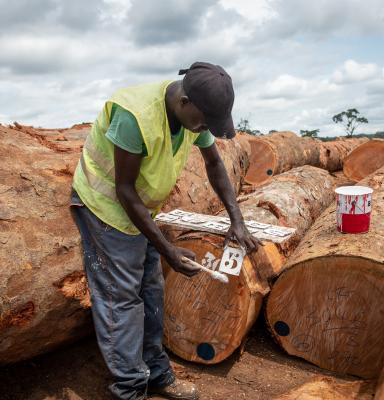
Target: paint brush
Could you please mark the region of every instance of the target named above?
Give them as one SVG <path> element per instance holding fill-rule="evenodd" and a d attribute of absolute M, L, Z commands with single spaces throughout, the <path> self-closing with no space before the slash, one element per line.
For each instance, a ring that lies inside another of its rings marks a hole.
<path fill-rule="evenodd" d="M 206 267 L 188 258 L 183 256 L 180 260 L 191 265 L 192 266 L 197 267 L 206 272 L 210 274 L 212 278 L 220 281 L 223 283 L 228 283 L 229 281 L 228 276 L 225 274 L 221 273 L 217 271 L 213 271 Z"/>

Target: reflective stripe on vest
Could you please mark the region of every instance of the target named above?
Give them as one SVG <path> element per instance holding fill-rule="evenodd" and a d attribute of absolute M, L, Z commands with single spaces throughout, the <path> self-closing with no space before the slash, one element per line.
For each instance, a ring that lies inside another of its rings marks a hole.
<path fill-rule="evenodd" d="M 80 164 L 89 184 L 95 190 L 115 201 L 118 201 L 115 186 L 110 186 L 102 179 L 93 174 L 89 169 L 87 169 L 83 154 L 81 154 L 80 160 Z M 102 153 L 98 150 L 92 141 L 92 140 L 89 134 L 83 147 L 87 152 L 91 159 L 103 169 L 110 178 L 115 179 L 115 168 L 113 163 L 104 157 Z M 140 188 L 136 187 L 136 191 L 141 199 L 152 212 L 159 207 L 157 201 L 152 201 L 146 192 Z"/>
<path fill-rule="evenodd" d="M 81 154 L 80 159 L 80 165 L 83 172 L 89 184 L 93 189 L 111 199 L 114 201 L 118 201 L 116 194 L 115 187 L 109 186 L 109 185 L 105 183 L 105 181 L 101 179 L 87 169 L 83 154 Z"/>
<path fill-rule="evenodd" d="M 113 180 L 115 180 L 115 170 L 114 163 L 109 160 L 103 156 L 103 155 L 95 146 L 92 140 L 90 135 L 88 135 L 84 144 L 84 147 L 94 162 L 99 165 L 106 174 Z"/>

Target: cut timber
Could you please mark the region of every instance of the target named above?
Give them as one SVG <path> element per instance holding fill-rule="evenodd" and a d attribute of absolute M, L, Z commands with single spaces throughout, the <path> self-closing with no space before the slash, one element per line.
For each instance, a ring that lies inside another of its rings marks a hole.
<path fill-rule="evenodd" d="M 359 146 L 352 151 L 344 161 L 343 171 L 345 176 L 356 182 L 371 174 L 384 165 L 384 140 L 376 139 L 377 140 L 372 140 Z"/>
<path fill-rule="evenodd" d="M 260 185 L 265 182 L 269 181 L 272 176 L 283 172 L 293 168 L 307 164 L 315 166 L 319 166 L 319 160 L 320 154 L 317 140 L 310 138 L 301 138 L 292 132 L 277 132 L 269 135 L 258 137 L 250 137 L 249 141 L 251 148 L 250 166 L 245 177 L 245 182 L 254 185 Z"/>
<path fill-rule="evenodd" d="M 310 165 L 322 168 L 332 172 L 342 169 L 342 161 L 352 149 L 367 140 L 366 138 L 360 139 L 340 139 L 330 142 L 323 142 L 317 139 L 297 136 L 294 132 L 277 132 L 269 135 L 255 137 L 250 135 L 248 140 L 251 147 L 249 158 L 250 166 L 245 177 L 245 182 L 254 186 L 257 186 L 269 181 L 272 176 L 279 174 L 293 168 L 305 165 Z"/>
<path fill-rule="evenodd" d="M 376 391 L 375 395 L 374 400 L 384 400 L 384 368 L 383 368 L 377 384 Z"/>
<path fill-rule="evenodd" d="M 60 131 L 52 130 L 43 130 L 17 125 L 15 129 L 0 125 L 0 306 L 0 364 L 19 361 L 50 350 L 65 342 L 71 341 L 91 332 L 92 328 L 90 313 L 84 306 L 88 306 L 87 295 L 80 248 L 80 238 L 69 212 L 69 199 L 71 187 L 72 173 L 79 158 L 81 144 L 89 130 L 89 126 Z"/>
<path fill-rule="evenodd" d="M 347 373 L 366 378 L 374 378 L 378 376 L 384 363 L 384 331 L 383 327 L 384 315 L 384 221 L 383 217 L 384 203 L 384 167 L 358 184 L 374 188 L 370 232 L 363 234 L 341 234 L 336 229 L 336 204 L 331 205 L 318 219 L 305 236 L 272 289 L 267 302 L 266 313 L 268 324 L 276 339 L 289 354 L 301 357 L 323 368 L 343 373 Z"/>
<path fill-rule="evenodd" d="M 297 229 L 296 235 L 282 245 L 267 243 L 256 252 L 244 258 L 243 266 L 239 277 L 228 275 L 230 283 L 226 284 L 212 279 L 203 272 L 192 278 L 188 278 L 169 269 L 165 281 L 165 345 L 176 354 L 185 359 L 198 362 L 211 364 L 219 362 L 226 358 L 239 346 L 259 314 L 263 298 L 269 290 L 269 280 L 278 275 L 287 255 L 294 249 L 299 239 L 325 207 L 329 205 L 333 198 L 333 179 L 327 171 L 309 166 L 304 166 L 275 177 L 271 183 L 259 189 L 253 194 L 241 199 L 240 207 L 245 219 L 252 219 L 260 222 L 278 225 L 293 226 Z M 173 244 L 195 251 L 198 262 L 212 269 L 217 269 L 223 253 L 223 236 L 200 232 L 183 234 Z"/>
<path fill-rule="evenodd" d="M 77 164 L 85 138 L 90 129 L 90 124 L 79 124 L 67 129 L 40 129 L 15 123 L 13 127 L 0 126 L 0 364 L 15 362 L 43 353 L 91 332 L 92 326 L 89 308 L 90 304 L 84 275 L 79 233 L 69 213 L 69 202 L 73 172 Z M 227 169 L 230 164 L 229 158 L 243 151 L 235 144 L 222 144 L 218 141 L 219 149 L 225 147 L 231 155 L 226 158 Z M 229 172 L 236 180 L 235 187 L 239 186 L 242 164 L 241 156 Z M 193 206 L 192 197 L 184 195 L 182 204 L 188 209 Z M 209 210 L 209 196 L 205 199 L 199 198 L 200 206 Z M 171 199 L 171 203 L 178 207 L 178 200 Z M 192 174 L 189 183 L 198 178 L 197 173 L 194 179 Z M 185 186 L 180 189 L 185 192 L 189 187 Z"/>
<path fill-rule="evenodd" d="M 327 170 L 331 172 L 338 171 L 343 168 L 343 163 L 348 154 L 355 148 L 359 146 L 363 143 L 369 140 L 366 138 L 351 138 L 339 137 L 335 140 L 331 141 L 321 142 L 320 157 L 320 163 L 319 167 Z"/>
<path fill-rule="evenodd" d="M 372 382 L 362 381 L 348 381 L 344 382 L 330 378 L 318 378 L 306 383 L 298 388 L 294 389 L 288 393 L 273 399 L 275 400 L 372 400 L 374 390 Z"/>

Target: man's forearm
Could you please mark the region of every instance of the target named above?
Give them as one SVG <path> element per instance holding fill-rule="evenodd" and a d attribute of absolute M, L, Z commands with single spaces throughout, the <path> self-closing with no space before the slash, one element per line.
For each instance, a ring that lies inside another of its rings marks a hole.
<path fill-rule="evenodd" d="M 166 255 L 171 245 L 165 238 L 151 217 L 147 209 L 138 195 L 134 187 L 131 187 L 127 185 L 117 191 L 117 195 L 120 202 L 129 217 L 134 224 L 147 238 L 153 245 L 157 249 L 160 254 Z"/>
<path fill-rule="evenodd" d="M 209 181 L 212 187 L 220 199 L 223 203 L 228 213 L 232 223 L 237 223 L 243 221 L 243 217 L 236 200 L 236 196 L 223 163 L 220 158 L 219 160 L 206 164 L 206 168 Z"/>

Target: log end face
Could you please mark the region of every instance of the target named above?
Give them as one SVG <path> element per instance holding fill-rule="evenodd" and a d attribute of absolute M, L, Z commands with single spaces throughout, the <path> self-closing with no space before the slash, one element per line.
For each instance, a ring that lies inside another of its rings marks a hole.
<path fill-rule="evenodd" d="M 267 302 L 266 313 L 268 325 L 275 338 L 289 354 L 301 357 L 323 368 L 342 373 L 346 373 L 370 379 L 377 377 L 384 363 L 384 332 L 382 324 L 384 317 L 384 306 L 381 295 L 384 291 L 384 276 L 382 272 L 382 265 L 363 258 L 342 256 L 334 257 L 330 256 L 317 258 L 294 265 L 280 276 L 273 288 Z"/>
<path fill-rule="evenodd" d="M 267 143 L 258 139 L 250 139 L 251 148 L 250 165 L 246 175 L 245 175 L 244 179 L 246 183 L 256 186 L 260 185 L 269 181 L 276 171 L 276 156 L 271 146 Z"/>
<path fill-rule="evenodd" d="M 187 360 L 207 364 L 215 364 L 228 357 L 240 344 L 249 327 L 248 319 L 255 320 L 260 310 L 263 295 L 252 295 L 245 276 L 241 271 L 240 277 L 227 275 L 230 281 L 226 284 L 211 278 L 208 274 L 203 272 L 192 278 L 188 278 L 170 269 L 167 274 L 165 282 L 165 308 L 164 325 L 165 345 L 174 353 Z M 218 270 L 219 264 L 223 251 L 222 246 L 214 240 L 194 239 L 188 240 L 184 237 L 176 244 L 194 251 L 198 262 L 213 270 Z M 243 268 L 251 270 L 252 266 L 250 260 L 244 260 Z"/>
<path fill-rule="evenodd" d="M 357 147 L 344 159 L 343 168 L 344 175 L 355 182 L 360 181 L 380 168 L 384 166 L 384 141 L 378 140 L 371 140 Z"/>

